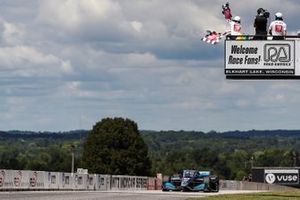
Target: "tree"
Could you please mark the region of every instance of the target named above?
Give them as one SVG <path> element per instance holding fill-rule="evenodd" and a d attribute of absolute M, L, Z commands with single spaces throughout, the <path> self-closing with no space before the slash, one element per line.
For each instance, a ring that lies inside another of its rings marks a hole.
<path fill-rule="evenodd" d="M 140 134 L 136 123 L 128 119 L 118 118 L 106 118 L 95 124 L 93 128 L 88 135 L 85 142 L 83 152 L 83 157 L 82 159 L 84 167 L 88 169 L 92 173 L 124 175 L 150 175 L 151 164 L 148 155 L 148 148 Z"/>

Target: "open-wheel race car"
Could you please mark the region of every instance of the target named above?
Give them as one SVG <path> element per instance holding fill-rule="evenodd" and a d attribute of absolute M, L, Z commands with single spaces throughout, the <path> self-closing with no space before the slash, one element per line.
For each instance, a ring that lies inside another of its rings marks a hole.
<path fill-rule="evenodd" d="M 182 170 L 180 173 L 170 176 L 168 181 L 163 182 L 162 187 L 162 191 L 195 191 L 214 192 L 218 192 L 219 190 L 219 180 L 218 176 L 214 175 L 209 171 L 187 170 Z"/>

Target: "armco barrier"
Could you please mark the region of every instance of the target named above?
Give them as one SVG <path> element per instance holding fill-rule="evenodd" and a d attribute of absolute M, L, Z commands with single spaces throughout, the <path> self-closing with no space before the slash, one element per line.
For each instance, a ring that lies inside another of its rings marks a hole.
<path fill-rule="evenodd" d="M 31 171 L 29 170 L 10 170 L 0 169 L 0 191 L 21 190 L 100 190 L 148 190 L 161 189 L 161 180 L 154 178 L 138 176 L 111 175 L 103 174 L 82 174 L 74 173 L 74 174 L 62 172 Z"/>

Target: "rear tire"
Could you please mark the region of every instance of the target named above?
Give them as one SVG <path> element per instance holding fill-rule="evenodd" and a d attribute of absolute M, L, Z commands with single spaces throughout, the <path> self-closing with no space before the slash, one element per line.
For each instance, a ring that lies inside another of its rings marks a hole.
<path fill-rule="evenodd" d="M 216 188 L 216 192 L 219 192 L 219 184 L 217 182 Z"/>

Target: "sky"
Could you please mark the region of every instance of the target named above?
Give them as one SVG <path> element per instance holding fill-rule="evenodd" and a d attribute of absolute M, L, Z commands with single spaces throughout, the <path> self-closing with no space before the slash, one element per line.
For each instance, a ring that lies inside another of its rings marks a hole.
<path fill-rule="evenodd" d="M 12 0 L 0 0 L 0 130 L 57 131 L 66 131 L 80 129 L 91 129 L 95 123 L 106 117 L 123 117 L 135 121 L 141 130 L 178 130 L 211 131 L 283 129 L 300 129 L 300 80 L 272 80 L 248 81 L 226 80 L 224 73 L 224 44 L 212 45 L 202 42 L 201 38 L 208 29 L 224 31 L 226 23 L 221 13 L 221 7 L 226 1 L 212 0 Z M 262 7 L 270 11 L 272 20 L 276 12 L 282 12 L 290 34 L 295 34 L 300 28 L 300 1 L 292 0 L 251 0 L 230 1 L 233 14 L 241 16 L 242 30 L 248 34 L 254 34 L 253 21 L 258 8 Z"/>

